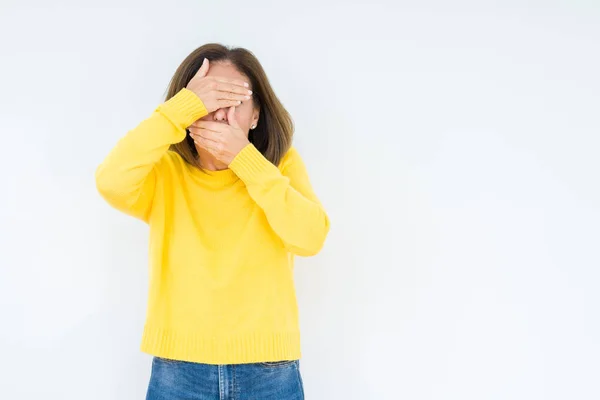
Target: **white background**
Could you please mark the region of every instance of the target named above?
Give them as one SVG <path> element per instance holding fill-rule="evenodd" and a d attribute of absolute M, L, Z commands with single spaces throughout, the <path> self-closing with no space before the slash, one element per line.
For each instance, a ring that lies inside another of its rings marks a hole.
<path fill-rule="evenodd" d="M 0 256 L 0 397 L 7 399 L 144 399 L 152 357 L 139 351 L 145 308 L 147 280 L 147 226 L 108 207 L 96 192 L 93 171 L 117 140 L 161 103 L 170 77 L 187 54 L 207 41 L 245 47 L 255 53 L 297 125 L 295 143 L 306 163 L 314 186 L 333 222 L 325 249 L 315 258 L 298 259 L 296 272 L 303 340 L 302 371 L 308 400 L 331 399 L 600 399 L 600 293 L 600 179 L 600 3 L 596 1 L 422 1 L 361 4 L 349 2 L 132 2 L 3 2 L 0 11 L 0 131 L 1 135 Z"/>

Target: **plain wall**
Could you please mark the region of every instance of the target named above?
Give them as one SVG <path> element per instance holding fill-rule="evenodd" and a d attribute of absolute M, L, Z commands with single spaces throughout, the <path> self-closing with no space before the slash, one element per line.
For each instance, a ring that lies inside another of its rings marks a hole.
<path fill-rule="evenodd" d="M 175 67 L 196 47 L 212 41 L 251 49 L 261 61 L 278 95 L 296 122 L 295 144 L 306 162 L 312 183 L 333 221 L 325 248 L 317 257 L 297 260 L 296 278 L 301 318 L 303 360 L 301 364 L 307 399 L 524 399 L 600 399 L 600 290 L 600 179 L 600 4 L 596 1 L 515 1 L 313 2 L 136 2 L 123 0 L 95 2 L 2 2 L 0 10 L 0 124 L 2 154 L 0 158 L 0 300 L 2 359 L 0 366 L 0 397 L 8 399 L 144 399 L 152 357 L 139 351 L 146 303 L 147 273 L 147 226 L 110 208 L 95 191 L 94 170 L 118 139 L 160 105 Z"/>

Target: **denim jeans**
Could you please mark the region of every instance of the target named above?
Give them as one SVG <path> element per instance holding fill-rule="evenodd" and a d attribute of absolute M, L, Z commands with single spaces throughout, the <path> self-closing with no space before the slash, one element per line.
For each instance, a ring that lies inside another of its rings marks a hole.
<path fill-rule="evenodd" d="M 242 364 L 214 365 L 168 359 L 154 356 L 152 363 L 151 375 L 145 400 L 304 400 L 303 384 L 299 368 L 299 360 Z"/>

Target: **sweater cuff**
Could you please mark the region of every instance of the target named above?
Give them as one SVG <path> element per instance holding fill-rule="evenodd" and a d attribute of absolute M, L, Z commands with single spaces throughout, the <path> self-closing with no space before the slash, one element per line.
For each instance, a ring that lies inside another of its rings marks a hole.
<path fill-rule="evenodd" d="M 208 114 L 208 112 L 204 104 L 196 94 L 187 88 L 183 88 L 176 94 L 158 107 L 158 110 L 164 114 L 169 120 L 182 129 L 185 129 L 197 120 Z"/>
<path fill-rule="evenodd" d="M 244 183 L 249 184 L 258 183 L 263 181 L 268 178 L 277 177 L 280 175 L 279 169 L 267 159 L 263 155 L 252 143 L 249 143 L 235 156 L 229 167 Z"/>

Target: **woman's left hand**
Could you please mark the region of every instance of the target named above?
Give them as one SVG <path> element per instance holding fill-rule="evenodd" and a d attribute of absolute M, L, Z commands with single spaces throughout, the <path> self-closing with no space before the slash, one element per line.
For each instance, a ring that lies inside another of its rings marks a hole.
<path fill-rule="evenodd" d="M 190 135 L 196 144 L 206 150 L 218 160 L 228 165 L 232 162 L 235 157 L 244 147 L 250 143 L 245 133 L 235 119 L 235 106 L 229 108 L 227 116 L 228 123 L 223 123 L 199 120 L 195 122 L 189 127 Z"/>

